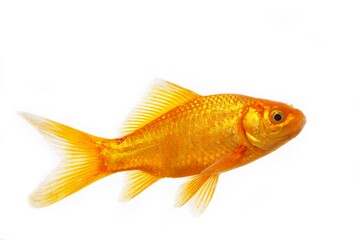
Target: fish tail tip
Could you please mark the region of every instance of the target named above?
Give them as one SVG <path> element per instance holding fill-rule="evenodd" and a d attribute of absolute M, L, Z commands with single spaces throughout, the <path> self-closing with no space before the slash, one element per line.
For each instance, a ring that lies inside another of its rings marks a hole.
<path fill-rule="evenodd" d="M 55 149 L 59 151 L 62 157 L 61 163 L 38 187 L 28 198 L 30 205 L 36 208 L 46 207 L 74 193 L 96 181 L 112 173 L 105 166 L 106 158 L 102 153 L 102 148 L 99 147 L 98 143 L 107 141 L 107 139 L 96 137 L 86 133 L 48 119 L 29 113 L 20 112 L 19 114 L 42 134 L 43 134 Z"/>
<path fill-rule="evenodd" d="M 26 119 L 31 117 L 31 115 L 34 115 L 27 112 L 19 111 L 17 111 L 16 114 L 17 114 L 21 117 L 25 118 Z"/>
<path fill-rule="evenodd" d="M 34 208 L 42 208 L 46 206 L 47 206 L 47 204 L 43 204 L 45 203 L 37 198 L 35 194 L 31 194 L 30 196 L 29 194 L 28 201 L 29 205 Z"/>
<path fill-rule="evenodd" d="M 26 112 L 22 112 L 20 111 L 16 113 L 18 114 L 18 115 L 30 123 L 39 123 L 44 122 L 45 119 L 37 115 L 30 113 Z"/>

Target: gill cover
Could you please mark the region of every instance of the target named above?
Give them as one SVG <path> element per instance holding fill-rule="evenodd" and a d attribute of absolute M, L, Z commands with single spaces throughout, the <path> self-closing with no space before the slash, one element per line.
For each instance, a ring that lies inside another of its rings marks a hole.
<path fill-rule="evenodd" d="M 262 118 L 264 110 L 262 107 L 258 106 L 252 106 L 250 107 L 249 107 L 243 119 L 243 125 L 245 132 L 246 136 L 252 145 L 253 145 L 259 148 L 264 149 L 265 146 L 263 141 L 260 140 L 264 138 L 265 138 L 263 122 L 262 123 Z"/>

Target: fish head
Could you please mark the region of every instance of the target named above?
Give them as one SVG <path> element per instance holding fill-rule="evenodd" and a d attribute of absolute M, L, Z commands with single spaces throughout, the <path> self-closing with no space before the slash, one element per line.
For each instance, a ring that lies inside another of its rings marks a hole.
<path fill-rule="evenodd" d="M 288 105 L 283 103 L 266 100 L 261 100 L 249 106 L 243 120 L 243 125 L 245 132 L 247 138 L 252 145 L 266 151 L 273 151 L 287 142 L 299 134 L 306 123 L 306 117 L 302 112 L 291 105 Z"/>

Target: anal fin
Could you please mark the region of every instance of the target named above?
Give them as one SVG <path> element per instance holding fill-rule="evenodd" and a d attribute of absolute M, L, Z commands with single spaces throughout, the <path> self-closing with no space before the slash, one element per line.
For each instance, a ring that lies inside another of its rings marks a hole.
<path fill-rule="evenodd" d="M 139 170 L 135 170 L 127 173 L 127 184 L 124 189 L 122 195 L 121 199 L 124 201 L 128 201 L 130 200 L 139 194 L 151 185 L 161 179 L 161 178 L 150 174 Z"/>
<path fill-rule="evenodd" d="M 180 207 L 187 203 L 191 198 L 191 207 L 194 214 L 198 215 L 204 212 L 211 200 L 215 191 L 218 180 L 219 174 L 207 175 L 201 175 L 203 174 L 192 177 L 191 179 L 181 186 L 177 198 L 176 207 Z"/>

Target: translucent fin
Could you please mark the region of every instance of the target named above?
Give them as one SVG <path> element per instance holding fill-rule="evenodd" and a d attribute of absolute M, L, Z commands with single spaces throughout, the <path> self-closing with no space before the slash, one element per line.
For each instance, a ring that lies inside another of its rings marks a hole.
<path fill-rule="evenodd" d="M 18 113 L 24 118 L 49 140 L 56 149 L 62 153 L 63 157 L 62 161 L 59 165 L 38 187 L 29 197 L 30 204 L 34 207 L 44 207 L 52 204 L 66 197 L 92 183 L 97 180 L 110 174 L 105 168 L 104 162 L 104 158 L 100 152 L 102 148 L 101 143 L 106 139 L 102 139 L 61 124 L 29 113 Z"/>
<path fill-rule="evenodd" d="M 161 178 L 152 175 L 139 170 L 134 170 L 136 171 L 131 171 L 127 173 L 127 185 L 126 185 L 122 194 L 122 200 L 124 201 L 128 201 L 130 200 L 139 194 L 151 185 L 153 184 Z"/>
<path fill-rule="evenodd" d="M 176 207 L 180 207 L 187 203 L 191 198 L 192 200 L 191 208 L 195 214 L 201 214 L 206 208 L 209 204 L 211 200 L 215 190 L 218 179 L 218 173 L 213 175 L 199 175 L 195 176 L 188 181 L 180 187 L 179 192 L 177 198 Z"/>
<path fill-rule="evenodd" d="M 214 194 L 218 180 L 219 175 L 212 175 L 192 198 L 190 204 L 190 206 L 194 215 L 199 215 L 201 214 L 205 211 L 209 204 Z"/>
<path fill-rule="evenodd" d="M 125 123 L 121 131 L 121 135 L 126 135 L 132 133 L 137 130 L 144 126 L 150 122 L 164 114 L 170 110 L 178 106 L 195 98 L 201 96 L 196 93 L 169 82 L 160 80 L 158 80 L 151 88 L 144 100 L 140 103 L 138 107 L 134 109 Z"/>
<path fill-rule="evenodd" d="M 210 175 L 198 175 L 193 177 L 182 185 L 183 186 L 180 186 L 176 201 L 175 207 L 180 207 L 187 203 L 203 185 L 208 179 L 209 179 Z"/>

